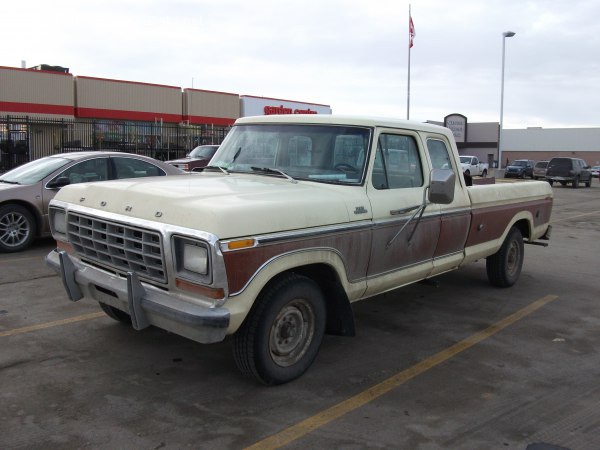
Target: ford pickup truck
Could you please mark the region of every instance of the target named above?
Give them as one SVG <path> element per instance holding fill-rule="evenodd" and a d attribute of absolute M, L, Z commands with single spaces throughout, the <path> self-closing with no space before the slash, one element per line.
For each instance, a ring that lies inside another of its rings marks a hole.
<path fill-rule="evenodd" d="M 468 176 L 479 176 L 486 177 L 488 173 L 489 165 L 490 164 L 486 163 L 480 162 L 478 158 L 475 156 L 460 155 L 460 162 L 462 169 L 463 173 Z"/>
<path fill-rule="evenodd" d="M 206 169 L 201 174 L 71 185 L 62 189 L 50 205 L 50 223 L 57 246 L 45 259 L 61 275 L 69 300 L 92 299 L 113 319 L 131 324 L 137 331 L 152 325 L 203 343 L 219 342 L 231 334 L 234 359 L 243 373 L 265 384 L 280 384 L 297 378 L 313 363 L 325 333 L 352 336 L 356 332 L 351 304 L 420 280 L 426 280 L 485 257 L 487 274 L 492 286 L 511 287 L 519 278 L 524 258 L 524 243 L 548 245 L 553 194 L 547 182 L 509 182 L 466 187 L 452 131 L 442 127 L 406 121 L 320 115 L 281 115 L 238 119 Z"/>

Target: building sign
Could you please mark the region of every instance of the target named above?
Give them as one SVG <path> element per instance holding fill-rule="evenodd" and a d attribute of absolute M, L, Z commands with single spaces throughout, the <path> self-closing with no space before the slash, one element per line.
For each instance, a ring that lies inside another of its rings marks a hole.
<path fill-rule="evenodd" d="M 465 143 L 467 140 L 467 119 L 464 115 L 458 114 L 452 114 L 444 117 L 444 126 L 451 130 L 457 143 Z"/>
<path fill-rule="evenodd" d="M 250 96 L 240 96 L 240 117 L 281 114 L 331 114 L 332 110 L 329 105 L 325 105 L 270 98 Z"/>
<path fill-rule="evenodd" d="M 300 109 L 298 108 L 294 109 L 286 107 L 282 105 L 278 106 L 264 106 L 264 115 L 285 114 L 317 114 L 317 111 L 309 109 L 311 108 L 305 109 Z"/>

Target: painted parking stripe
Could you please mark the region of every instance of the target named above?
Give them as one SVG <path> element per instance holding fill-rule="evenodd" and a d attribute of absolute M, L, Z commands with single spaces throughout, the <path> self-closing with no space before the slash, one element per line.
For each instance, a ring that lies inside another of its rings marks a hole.
<path fill-rule="evenodd" d="M 398 387 L 415 377 L 431 369 L 492 336 L 558 298 L 554 295 L 548 295 L 497 322 L 480 332 L 474 334 L 452 346 L 428 358 L 368 389 L 350 398 L 261 441 L 254 444 L 246 449 L 275 449 L 286 445 L 363 406 Z"/>
<path fill-rule="evenodd" d="M 92 313 L 78 316 L 60 320 L 56 321 L 43 323 L 39 324 L 15 329 L 4 331 L 0 331 L 0 337 L 4 337 L 27 333 L 44 329 L 60 326 L 83 321 L 94 319 L 101 317 L 106 317 L 104 312 L 96 312 Z"/>

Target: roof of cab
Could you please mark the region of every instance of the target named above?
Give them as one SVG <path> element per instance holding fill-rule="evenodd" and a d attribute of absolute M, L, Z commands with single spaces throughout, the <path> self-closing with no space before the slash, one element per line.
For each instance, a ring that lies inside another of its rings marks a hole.
<path fill-rule="evenodd" d="M 243 117 L 236 120 L 235 124 L 273 124 L 278 123 L 291 124 L 295 123 L 310 124 L 327 124 L 374 127 L 396 128 L 400 129 L 415 130 L 434 133 L 441 133 L 452 137 L 452 133 L 448 128 L 437 125 L 406 120 L 380 117 L 358 116 L 332 115 L 324 114 L 290 114 L 286 115 L 272 115 Z"/>

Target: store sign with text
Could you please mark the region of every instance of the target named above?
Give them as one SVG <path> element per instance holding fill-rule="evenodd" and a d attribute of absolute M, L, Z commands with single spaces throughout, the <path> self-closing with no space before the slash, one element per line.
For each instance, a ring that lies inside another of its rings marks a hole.
<path fill-rule="evenodd" d="M 466 116 L 459 114 L 452 114 L 444 117 L 444 126 L 451 130 L 457 143 L 463 143 L 467 141 L 467 120 Z"/>

